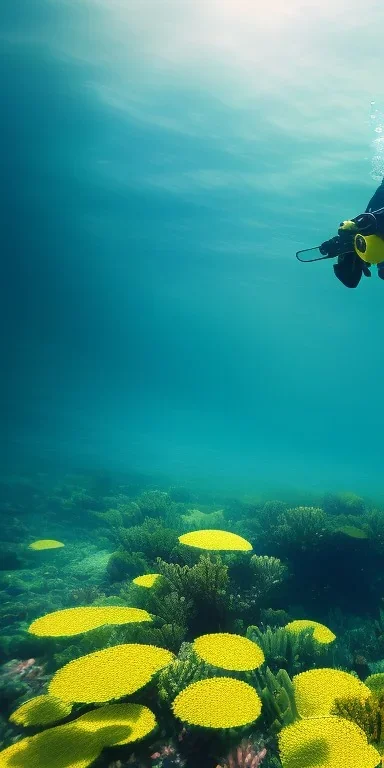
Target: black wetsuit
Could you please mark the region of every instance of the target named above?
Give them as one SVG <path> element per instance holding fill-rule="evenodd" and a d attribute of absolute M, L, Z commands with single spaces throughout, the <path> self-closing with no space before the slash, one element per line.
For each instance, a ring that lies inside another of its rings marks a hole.
<path fill-rule="evenodd" d="M 378 188 L 369 202 L 365 212 L 378 212 L 375 215 L 376 219 L 381 218 L 381 230 L 380 235 L 383 236 L 384 234 L 384 177 L 381 184 Z M 380 212 L 380 216 L 378 216 L 379 210 Z"/>
<path fill-rule="evenodd" d="M 381 184 L 376 191 L 368 204 L 364 214 L 361 214 L 353 219 L 357 224 L 363 235 L 369 235 L 376 234 L 384 239 L 384 178 Z M 333 267 L 336 277 L 347 287 L 356 288 L 363 274 L 368 277 L 372 276 L 368 265 L 358 256 L 354 250 L 348 250 L 339 255 L 337 264 Z M 384 262 L 377 265 L 379 277 L 384 280 Z M 374 213 L 374 218 L 365 214 Z"/>

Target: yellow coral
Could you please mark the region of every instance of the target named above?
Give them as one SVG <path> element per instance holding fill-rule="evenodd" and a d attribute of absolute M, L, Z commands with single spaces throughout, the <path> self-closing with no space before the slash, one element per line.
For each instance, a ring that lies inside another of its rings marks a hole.
<path fill-rule="evenodd" d="M 304 630 L 314 628 L 313 637 L 314 639 L 321 644 L 328 644 L 332 642 L 336 639 L 336 635 L 324 625 L 315 621 L 307 620 L 296 620 L 289 623 L 285 626 L 285 629 L 293 633 L 298 634 Z"/>
<path fill-rule="evenodd" d="M 282 729 L 279 735 L 280 758 L 284 768 L 351 768 L 355 766 L 359 768 L 376 768 L 380 763 L 380 755 L 374 747 L 369 745 L 366 737 L 362 730 L 355 724 L 342 718 L 330 716 L 328 717 L 311 718 L 300 720 Z"/>
<path fill-rule="evenodd" d="M 103 746 L 109 746 L 125 744 L 142 739 L 154 729 L 156 725 L 156 719 L 152 711 L 146 706 L 139 704 L 127 703 L 129 704 L 112 704 L 96 709 L 81 716 L 76 722 L 77 726 L 88 733 L 101 734 Z M 122 729 L 126 730 L 122 738 Z"/>
<path fill-rule="evenodd" d="M 330 714 L 336 698 L 359 697 L 363 702 L 372 694 L 367 686 L 355 677 L 343 671 L 329 668 L 315 669 L 298 674 L 293 679 L 294 689 L 297 708 L 301 717 L 318 717 Z"/>
<path fill-rule="evenodd" d="M 148 683 L 154 674 L 167 665 L 173 660 L 174 656 L 170 651 L 150 645 L 132 644 L 126 644 L 111 647 L 91 653 L 70 662 L 55 673 L 49 685 L 49 691 L 51 695 L 57 696 L 64 701 L 85 703 L 104 702 L 120 698 L 136 691 Z"/>
<path fill-rule="evenodd" d="M 156 582 L 161 574 L 154 573 L 152 574 L 147 574 L 137 577 L 133 579 L 133 583 L 140 586 L 147 588 L 151 588 Z"/>
<path fill-rule="evenodd" d="M 210 728 L 232 728 L 252 723 L 259 717 L 261 710 L 261 701 L 255 690 L 248 684 L 233 678 L 223 677 L 215 677 L 198 681 L 190 685 L 179 693 L 172 705 L 174 715 L 181 720 L 192 725 Z"/>
<path fill-rule="evenodd" d="M 252 550 L 252 545 L 244 538 L 236 534 L 221 530 L 207 529 L 205 530 L 193 531 L 179 537 L 179 542 L 186 545 L 207 550 L 230 550 L 247 551 Z"/>
<path fill-rule="evenodd" d="M 136 704 L 117 704 L 105 706 L 90 712 L 67 724 L 49 729 L 29 738 L 17 742 L 0 753 L 0 768 L 61 768 L 86 768 L 97 759 L 103 748 L 127 743 L 141 739 L 153 730 L 156 724 L 155 716 L 147 707 Z"/>
<path fill-rule="evenodd" d="M 17 742 L 0 753 L 0 768 L 86 768 L 94 762 L 100 754 L 102 747 L 100 740 L 91 735 L 79 733 L 76 727 L 76 721 L 69 724 L 53 727 L 34 736 Z"/>
<path fill-rule="evenodd" d="M 28 726 L 47 725 L 65 718 L 71 711 L 72 707 L 59 699 L 50 695 L 40 695 L 23 703 L 18 709 L 14 711 L 10 717 L 10 721 L 18 725 Z"/>
<path fill-rule="evenodd" d="M 43 540 L 38 540 L 31 543 L 28 548 L 39 551 L 44 550 L 54 549 L 64 547 L 64 543 L 56 540 L 45 539 Z"/>
<path fill-rule="evenodd" d="M 194 641 L 193 646 L 197 654 L 206 662 L 213 665 L 227 670 L 246 671 L 258 668 L 265 660 L 264 654 L 261 648 L 254 642 L 244 637 L 238 635 L 226 633 L 215 633 L 201 636 Z"/>
<path fill-rule="evenodd" d="M 45 636 L 60 637 L 77 635 L 107 624 L 124 624 L 134 622 L 152 621 L 150 614 L 146 611 L 139 608 L 107 606 L 101 607 L 92 606 L 88 607 L 79 607 L 60 610 L 50 613 L 32 622 L 28 630 L 31 633 L 38 636 Z"/>

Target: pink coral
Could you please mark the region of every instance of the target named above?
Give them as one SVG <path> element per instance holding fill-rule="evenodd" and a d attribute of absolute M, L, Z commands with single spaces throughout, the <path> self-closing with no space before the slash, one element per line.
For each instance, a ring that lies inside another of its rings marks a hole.
<path fill-rule="evenodd" d="M 245 740 L 230 753 L 222 764 L 217 766 L 217 768 L 258 768 L 262 763 L 267 753 L 265 747 L 256 746 L 249 740 Z"/>
<path fill-rule="evenodd" d="M 185 765 L 185 761 L 171 742 L 167 744 L 162 744 L 157 751 L 151 754 L 151 758 L 154 768 L 173 768 L 177 766 L 181 768 Z"/>
<path fill-rule="evenodd" d="M 27 684 L 31 691 L 35 692 L 40 690 L 49 678 L 46 674 L 44 665 L 37 664 L 35 658 L 31 658 L 26 660 L 20 660 L 14 659 L 4 664 L 1 668 L 1 675 L 3 678 L 15 681 L 22 681 Z"/>

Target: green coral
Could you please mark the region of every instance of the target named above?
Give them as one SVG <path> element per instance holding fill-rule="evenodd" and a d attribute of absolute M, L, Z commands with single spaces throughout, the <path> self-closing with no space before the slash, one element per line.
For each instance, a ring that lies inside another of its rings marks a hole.
<path fill-rule="evenodd" d="M 367 685 L 374 694 L 379 695 L 381 694 L 384 695 L 384 673 L 382 672 L 380 673 L 372 674 L 365 679 L 365 685 Z"/>
<path fill-rule="evenodd" d="M 157 564 L 159 569 L 162 574 L 180 595 L 194 599 L 199 598 L 211 602 L 216 600 L 218 596 L 223 595 L 228 586 L 229 581 L 228 576 L 228 568 L 223 563 L 219 557 L 213 559 L 208 555 L 201 555 L 197 564 L 191 567 L 187 566 L 179 566 L 178 564 L 168 563 L 158 559 Z"/>
<path fill-rule="evenodd" d="M 148 564 L 143 555 L 139 552 L 131 552 L 124 550 L 119 550 L 111 554 L 107 564 L 107 576 L 111 582 L 116 582 L 123 581 L 128 578 L 133 578 L 146 572 L 148 568 Z"/>
<path fill-rule="evenodd" d="M 279 517 L 277 526 L 274 533 L 276 541 L 281 548 L 294 552 L 298 550 L 306 550 L 314 548 L 326 533 L 327 525 L 326 515 L 322 509 L 318 507 L 299 506 L 288 510 Z"/>
<path fill-rule="evenodd" d="M 265 609 L 261 609 L 260 613 L 261 623 L 266 627 L 275 628 L 280 627 L 284 627 L 290 620 L 289 614 L 283 609 L 277 609 L 267 608 Z"/>
<path fill-rule="evenodd" d="M 103 626 L 88 632 L 75 638 L 71 638 L 72 642 L 69 646 L 67 639 L 55 639 L 54 643 L 55 653 L 53 654 L 54 668 L 60 668 L 70 661 L 93 652 L 101 650 L 106 647 L 119 644 L 121 641 L 121 635 L 118 628 L 107 626 Z"/>
<path fill-rule="evenodd" d="M 198 562 L 193 566 L 183 566 L 158 559 L 157 564 L 157 569 L 163 576 L 171 591 L 191 605 L 188 612 L 189 628 L 192 633 L 201 633 L 211 631 L 215 631 L 225 623 L 228 607 L 227 590 L 229 585 L 228 568 L 217 555 L 214 559 L 211 555 L 201 555 Z"/>
<path fill-rule="evenodd" d="M 194 607 L 193 601 L 187 599 L 175 591 L 169 591 L 169 585 L 162 579 L 150 589 L 144 589 L 133 584 L 124 585 L 120 594 L 126 604 L 145 609 L 153 616 L 153 624 L 145 626 L 140 624 L 130 629 L 128 642 L 138 642 L 163 646 L 173 651 L 178 651 L 182 642 L 186 639 L 188 632 L 188 625 L 193 615 Z"/>
<path fill-rule="evenodd" d="M 279 585 L 287 577 L 288 571 L 287 567 L 276 557 L 253 555 L 250 560 L 250 565 L 254 575 L 255 576 L 256 586 L 261 595 L 266 596 L 271 590 Z"/>
<path fill-rule="evenodd" d="M 279 518 L 287 511 L 287 504 L 279 500 L 271 500 L 264 503 L 264 504 L 258 512 L 257 518 L 262 527 L 264 533 L 268 531 L 276 526 Z"/>
<path fill-rule="evenodd" d="M 366 506 L 363 498 L 351 492 L 341 492 L 343 493 L 329 494 L 325 494 L 323 501 L 323 507 L 326 513 L 332 515 L 354 515 L 361 517 L 365 512 Z"/>
<path fill-rule="evenodd" d="M 299 717 L 295 701 L 294 690 L 292 681 L 286 670 L 281 669 L 275 674 L 266 666 L 249 675 L 249 681 L 257 690 L 262 701 L 262 716 L 266 726 L 270 735 L 275 735 L 285 726 L 290 724 Z"/>
<path fill-rule="evenodd" d="M 136 500 L 136 502 L 144 516 L 153 517 L 164 517 L 169 512 L 171 501 L 167 493 L 157 490 L 150 490 L 142 493 Z"/>
<path fill-rule="evenodd" d="M 125 643 L 131 643 L 153 645 L 161 648 L 165 648 L 177 654 L 179 649 L 186 637 L 187 631 L 186 627 L 175 623 L 171 623 L 160 620 L 155 617 L 152 624 L 147 624 L 127 625 L 116 634 L 114 644 Z"/>
<path fill-rule="evenodd" d="M 369 670 L 372 674 L 384 673 L 384 659 L 382 659 L 375 662 L 368 662 L 368 666 Z"/>
<path fill-rule="evenodd" d="M 142 525 L 138 526 L 133 526 L 127 529 L 119 528 L 119 536 L 121 544 L 128 552 L 141 552 L 150 563 L 154 564 L 157 558 L 174 558 L 178 553 L 180 546 L 178 542 L 178 535 L 176 531 L 172 529 L 164 527 L 158 520 L 146 519 Z"/>
<path fill-rule="evenodd" d="M 276 672 L 280 669 L 285 669 L 291 676 L 315 667 L 326 666 L 330 659 L 330 650 L 316 641 L 313 637 L 313 629 L 307 629 L 297 634 L 289 632 L 283 627 L 272 629 L 268 627 L 263 632 L 256 626 L 248 626 L 246 636 L 258 644 L 263 650 L 266 662 L 272 671 Z"/>
<path fill-rule="evenodd" d="M 117 507 L 122 517 L 122 524 L 124 527 L 128 527 L 142 523 L 143 514 L 139 506 L 136 502 L 123 500 L 125 501 L 118 503 Z"/>
<path fill-rule="evenodd" d="M 199 658 L 193 649 L 192 645 L 188 643 L 183 643 L 176 659 L 169 665 L 165 669 L 161 670 L 158 676 L 158 691 L 160 700 L 169 706 L 179 693 L 192 683 L 205 678 L 209 677 L 212 673 L 209 666 Z"/>
<path fill-rule="evenodd" d="M 109 509 L 102 512 L 96 511 L 92 512 L 93 517 L 99 521 L 100 521 L 103 526 L 113 529 L 117 529 L 124 525 L 123 517 L 122 513 L 117 509 Z"/>

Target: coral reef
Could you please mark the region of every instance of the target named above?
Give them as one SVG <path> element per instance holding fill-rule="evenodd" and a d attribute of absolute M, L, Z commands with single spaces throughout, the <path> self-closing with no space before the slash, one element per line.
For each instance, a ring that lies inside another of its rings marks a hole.
<path fill-rule="evenodd" d="M 383 752 L 384 641 L 383 576 L 381 562 L 384 551 L 384 510 L 352 494 L 332 494 L 322 499 L 296 494 L 288 502 L 251 498 L 235 499 L 181 487 L 161 487 L 135 473 L 117 481 L 108 472 L 67 476 L 60 485 L 32 480 L 4 483 L 0 532 L 5 545 L 0 582 L 1 659 L 0 684 L 2 760 L 5 766 L 17 760 L 33 766 L 39 753 L 39 768 L 48 768 L 52 749 L 66 749 L 71 759 L 100 768 L 275 768 L 321 760 L 320 730 L 329 755 L 329 768 L 341 764 L 372 768 L 379 752 Z M 66 546 L 46 550 L 27 549 L 31 542 L 55 542 Z M 107 700 L 131 695 L 138 700 L 129 704 L 104 705 Z M 22 725 L 31 729 L 23 739 Z M 329 718 L 335 731 L 327 730 Z"/>

